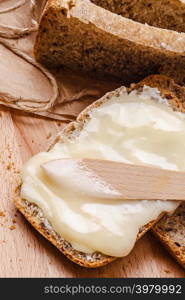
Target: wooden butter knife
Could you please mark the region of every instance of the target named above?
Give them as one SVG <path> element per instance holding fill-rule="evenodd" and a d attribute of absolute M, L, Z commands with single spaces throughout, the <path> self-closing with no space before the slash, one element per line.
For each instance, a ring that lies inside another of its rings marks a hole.
<path fill-rule="evenodd" d="M 54 181 L 58 184 L 61 184 L 61 188 L 67 186 L 73 190 L 78 191 L 85 195 L 96 197 L 115 199 L 136 200 L 185 200 L 185 172 L 167 170 L 153 167 L 129 164 L 105 160 L 89 159 L 72 159 L 60 159 L 49 161 L 41 166 L 45 173 Z"/>

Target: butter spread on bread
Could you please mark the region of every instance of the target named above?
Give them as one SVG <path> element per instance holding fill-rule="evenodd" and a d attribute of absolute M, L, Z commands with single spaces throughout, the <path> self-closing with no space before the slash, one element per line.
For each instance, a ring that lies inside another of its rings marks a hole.
<path fill-rule="evenodd" d="M 56 232 L 72 244 L 74 249 L 90 254 L 97 251 L 107 255 L 118 257 L 126 256 L 133 247 L 137 238 L 140 228 L 157 218 L 163 212 L 173 212 L 179 203 L 171 201 L 153 201 L 141 200 L 135 201 L 118 200 L 115 204 L 115 200 L 85 197 L 81 195 L 74 189 L 64 184 L 58 187 L 48 178 L 41 167 L 45 163 L 54 159 L 63 158 L 91 158 L 104 159 L 133 164 L 143 164 L 173 170 L 185 170 L 185 163 L 183 159 L 185 148 L 185 117 L 182 113 L 175 111 L 168 105 L 168 101 L 161 97 L 157 89 L 145 86 L 141 92 L 134 90 L 128 94 L 124 87 L 119 96 L 112 95 L 107 102 L 89 112 L 89 118 L 79 132 L 74 130 L 71 137 L 59 142 L 48 152 L 44 152 L 36 155 L 25 165 L 22 176 L 23 184 L 21 190 L 21 197 L 26 200 L 40 207 Z"/>

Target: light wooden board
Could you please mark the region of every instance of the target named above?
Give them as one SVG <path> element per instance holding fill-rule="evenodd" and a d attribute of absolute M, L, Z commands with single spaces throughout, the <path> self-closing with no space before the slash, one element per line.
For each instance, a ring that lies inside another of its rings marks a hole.
<path fill-rule="evenodd" d="M 5 216 L 0 216 L 0 277 L 185 277 L 185 271 L 174 261 L 166 251 L 152 235 L 148 233 L 139 241 L 130 255 L 125 258 L 116 261 L 107 266 L 93 270 L 86 269 L 78 266 L 72 263 L 68 260 L 48 242 L 38 234 L 16 210 L 13 203 L 13 194 L 19 178 L 19 171 L 26 160 L 34 154 L 38 152 L 46 149 L 51 142 L 56 133 L 60 131 L 63 125 L 57 122 L 25 115 L 15 112 L 10 112 L 0 106 L 0 186 L 1 191 L 0 196 L 0 212 L 4 212 Z"/>

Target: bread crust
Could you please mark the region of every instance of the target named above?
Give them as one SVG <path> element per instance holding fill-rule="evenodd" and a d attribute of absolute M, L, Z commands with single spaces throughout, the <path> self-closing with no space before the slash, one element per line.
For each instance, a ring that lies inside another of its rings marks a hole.
<path fill-rule="evenodd" d="M 72 261 L 84 267 L 93 268 L 100 267 L 114 261 L 116 257 L 107 256 L 97 252 L 92 255 L 87 255 L 72 248 L 72 246 L 60 236 L 55 232 L 51 225 L 45 217 L 42 211 L 38 206 L 20 198 L 20 187 L 17 191 L 18 195 L 15 199 L 15 204 L 18 209 L 33 226 L 38 231 L 48 240 L 55 246 L 66 256 Z M 144 85 L 152 86 L 153 87 L 157 87 L 161 93 L 161 96 L 165 98 L 167 94 L 168 96 L 169 102 L 174 108 L 184 112 L 184 109 L 180 99 L 175 91 L 176 89 L 176 85 L 173 80 L 166 77 L 162 77 L 157 75 L 155 76 L 151 76 L 147 78 L 142 82 L 136 85 L 132 85 L 131 89 L 126 89 L 125 87 L 121 87 L 116 90 L 112 92 L 108 93 L 100 99 L 95 102 L 84 110 L 78 117 L 76 121 L 71 123 L 67 125 L 63 131 L 54 141 L 48 150 L 52 149 L 56 142 L 63 142 L 67 138 L 73 139 L 74 135 L 74 131 L 76 134 L 82 130 L 84 125 L 88 120 L 90 118 L 89 114 L 92 110 L 97 108 L 107 101 L 113 96 L 118 96 L 124 93 L 129 92 L 135 89 L 141 91 Z M 157 220 L 153 220 L 148 224 L 142 227 L 138 233 L 137 240 L 145 234 L 158 220 L 164 216 L 164 213 L 162 213 Z M 161 80 L 164 84 L 162 88 L 158 84 Z M 182 93 L 183 87 L 179 87 Z"/>

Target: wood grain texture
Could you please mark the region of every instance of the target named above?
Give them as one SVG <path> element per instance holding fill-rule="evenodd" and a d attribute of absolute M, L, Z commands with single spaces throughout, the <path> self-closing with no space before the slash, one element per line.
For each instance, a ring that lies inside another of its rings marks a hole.
<path fill-rule="evenodd" d="M 137 244 L 130 255 L 123 259 L 119 259 L 111 264 L 101 268 L 93 270 L 86 269 L 76 265 L 67 260 L 64 256 L 34 230 L 15 208 L 12 202 L 15 188 L 19 180 L 19 172 L 23 163 L 29 159 L 32 155 L 40 151 L 45 150 L 52 141 L 55 134 L 60 131 L 64 125 L 57 122 L 30 116 L 0 108 L 0 187 L 1 187 L 0 200 L 0 277 L 185 277 L 185 271 L 172 259 L 166 251 L 150 233 L 146 234 Z"/>

